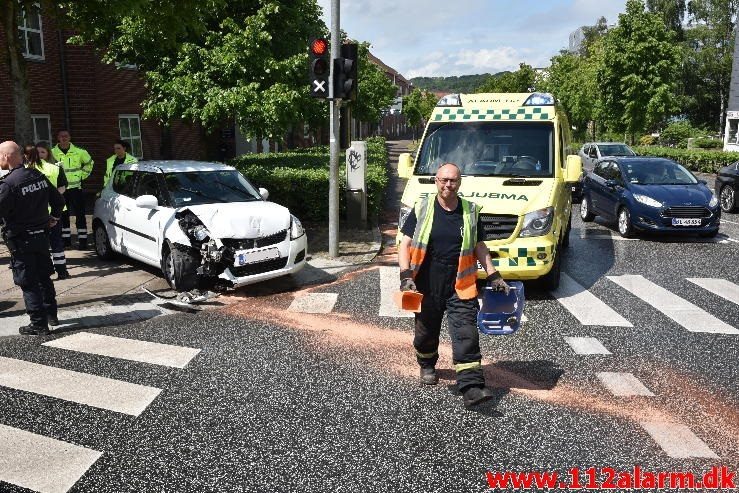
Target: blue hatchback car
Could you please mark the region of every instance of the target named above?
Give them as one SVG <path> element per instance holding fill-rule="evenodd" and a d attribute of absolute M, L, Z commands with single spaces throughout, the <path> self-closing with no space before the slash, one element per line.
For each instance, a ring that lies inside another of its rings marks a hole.
<path fill-rule="evenodd" d="M 637 231 L 648 231 L 672 234 L 692 233 L 705 237 L 713 237 L 718 233 L 721 213 L 718 199 L 706 184 L 681 165 L 669 159 L 650 157 L 608 157 L 597 162 L 592 172 L 588 172 L 583 181 L 583 198 L 580 207 L 581 218 L 585 221 L 591 221 L 598 215 L 617 222 L 619 234 L 629 238 Z"/>

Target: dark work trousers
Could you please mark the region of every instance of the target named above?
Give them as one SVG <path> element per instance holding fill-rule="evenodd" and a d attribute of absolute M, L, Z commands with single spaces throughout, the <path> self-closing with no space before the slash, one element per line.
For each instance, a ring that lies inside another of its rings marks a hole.
<path fill-rule="evenodd" d="M 455 366 L 467 363 L 479 363 L 481 359 L 477 321 L 479 306 L 477 299 L 461 300 L 454 289 L 458 265 L 447 265 L 428 259 L 422 265 L 415 280 L 418 291 L 424 295 L 421 312 L 415 315 L 415 331 L 414 344 L 417 354 L 417 360 L 420 366 L 431 368 L 435 366 L 438 359 L 439 337 L 443 315 L 446 311 L 453 352 L 453 361 Z M 484 386 L 483 368 L 479 367 L 471 369 L 463 369 L 456 372 L 458 388 L 462 392 L 470 386 Z"/>
<path fill-rule="evenodd" d="M 28 236 L 13 239 L 16 247 L 11 250 L 10 264 L 13 274 L 14 283 L 21 288 L 27 312 L 30 317 L 32 325 L 48 327 L 47 315 L 57 316 L 57 306 L 55 288 L 50 277 L 54 271 L 49 251 L 48 236 L 44 233 L 39 235 Z"/>
<path fill-rule="evenodd" d="M 76 219 L 75 222 L 78 235 L 78 244 L 82 247 L 87 247 L 87 229 L 85 211 L 85 197 L 81 188 L 76 188 L 72 189 L 67 189 L 64 194 L 64 198 L 67 205 L 67 211 L 62 212 L 62 237 L 65 245 L 71 246 L 70 214 L 74 214 Z"/>
<path fill-rule="evenodd" d="M 50 229 L 49 237 L 51 248 L 51 253 L 54 270 L 58 273 L 66 273 L 67 271 L 65 252 L 65 247 L 62 235 L 62 226 L 61 222 L 58 222 L 54 227 Z"/>

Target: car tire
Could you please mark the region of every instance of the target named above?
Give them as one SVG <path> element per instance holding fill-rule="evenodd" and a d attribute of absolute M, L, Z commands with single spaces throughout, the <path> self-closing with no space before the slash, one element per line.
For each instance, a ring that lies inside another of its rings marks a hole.
<path fill-rule="evenodd" d="M 592 211 L 592 204 L 588 195 L 583 195 L 582 200 L 580 204 L 580 215 L 581 219 L 585 222 L 590 222 L 595 219 L 595 215 Z"/>
<path fill-rule="evenodd" d="M 629 238 L 633 236 L 633 227 L 631 219 L 630 213 L 627 207 L 623 206 L 619 209 L 617 216 L 617 224 L 618 230 L 620 235 L 625 238 Z"/>
<path fill-rule="evenodd" d="M 569 237 L 571 229 L 571 224 L 572 220 L 571 217 L 571 213 L 568 219 L 568 221 L 567 226 L 563 234 L 562 240 L 561 243 L 562 249 L 565 249 L 569 247 L 570 241 Z"/>
<path fill-rule="evenodd" d="M 167 244 L 164 249 L 162 259 L 162 271 L 166 280 L 172 289 L 181 292 L 190 291 L 198 287 L 197 267 L 201 264 L 197 254 L 190 251 L 185 247 Z"/>
<path fill-rule="evenodd" d="M 555 290 L 559 287 L 561 274 L 561 251 L 558 250 L 554 252 L 554 262 L 550 271 L 545 275 L 540 278 L 540 284 L 543 289 L 547 291 L 551 291 Z"/>
<path fill-rule="evenodd" d="M 722 211 L 728 213 L 732 212 L 736 208 L 737 202 L 736 191 L 733 186 L 727 184 L 722 187 L 719 194 L 719 200 L 720 206 Z"/>
<path fill-rule="evenodd" d="M 95 243 L 95 250 L 98 257 L 102 260 L 109 260 L 113 259 L 115 255 L 112 249 L 107 231 L 102 222 L 98 220 L 94 224 L 93 232 Z"/>

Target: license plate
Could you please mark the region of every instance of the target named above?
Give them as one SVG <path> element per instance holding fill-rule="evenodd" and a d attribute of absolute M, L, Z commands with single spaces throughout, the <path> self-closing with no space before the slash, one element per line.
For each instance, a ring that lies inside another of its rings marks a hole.
<path fill-rule="evenodd" d="M 235 253 L 234 265 L 238 267 L 266 260 L 276 259 L 280 257 L 279 249 L 275 248 L 267 248 L 269 249 L 255 250 L 240 250 Z"/>
<path fill-rule="evenodd" d="M 697 218 L 672 218 L 672 226 L 701 226 L 701 219 Z"/>

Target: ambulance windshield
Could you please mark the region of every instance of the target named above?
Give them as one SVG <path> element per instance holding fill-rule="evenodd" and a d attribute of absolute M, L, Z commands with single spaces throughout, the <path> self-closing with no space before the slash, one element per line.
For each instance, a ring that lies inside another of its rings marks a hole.
<path fill-rule="evenodd" d="M 446 163 L 453 163 L 459 166 L 464 176 L 537 177 L 553 177 L 554 149 L 553 126 L 551 122 L 475 122 L 439 123 L 430 124 L 420 152 L 415 171 L 415 175 L 434 175 L 440 166 Z"/>

